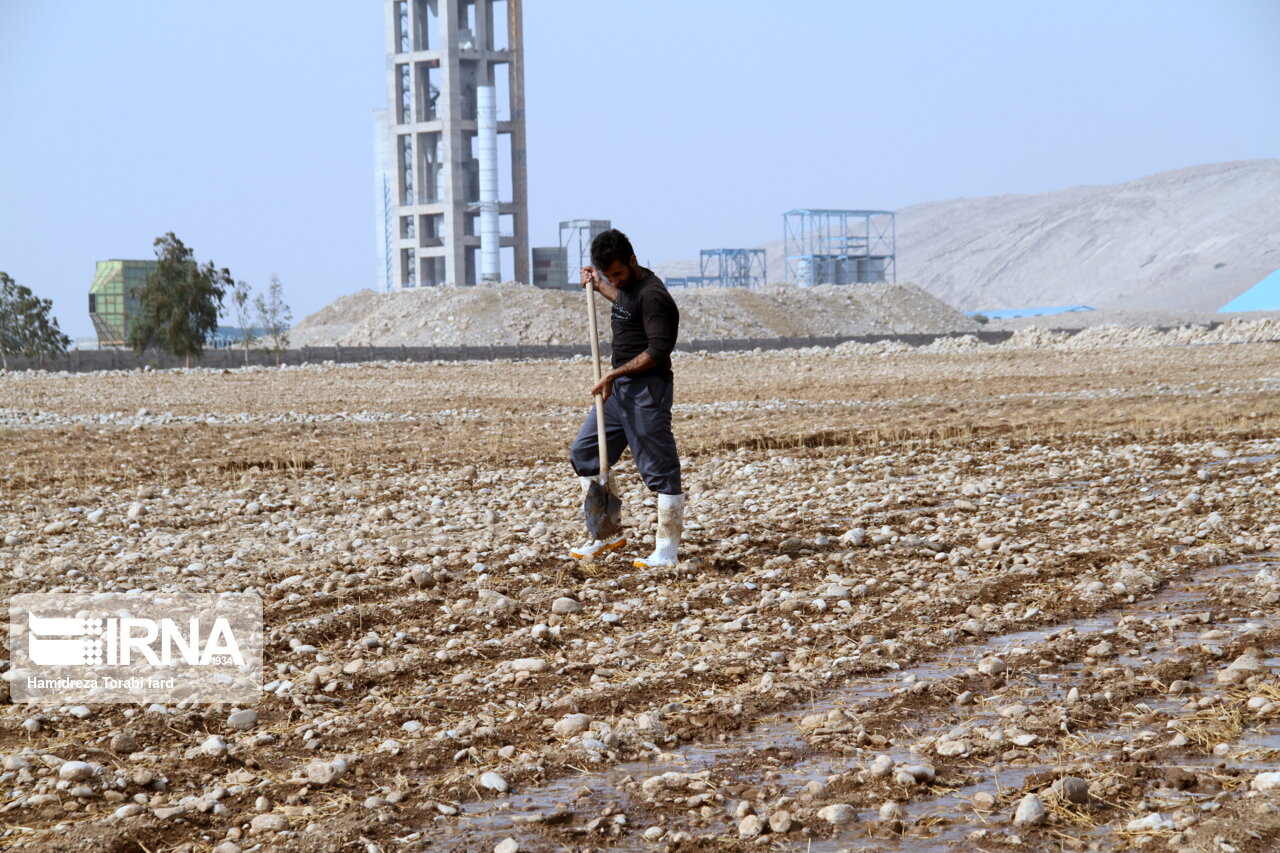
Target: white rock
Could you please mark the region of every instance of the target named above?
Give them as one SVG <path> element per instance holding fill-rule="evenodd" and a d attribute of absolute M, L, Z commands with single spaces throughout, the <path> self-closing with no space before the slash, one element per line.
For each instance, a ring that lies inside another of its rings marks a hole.
<path fill-rule="evenodd" d="M 227 723 L 230 728 L 240 731 L 246 731 L 251 729 L 257 725 L 259 715 L 257 710 L 251 708 L 247 709 L 242 709 L 231 713 L 228 717 Z"/>
<path fill-rule="evenodd" d="M 932 782 L 936 777 L 936 773 L 933 767 L 926 765 L 905 765 L 900 768 L 902 772 L 910 775 L 915 782 L 920 783 Z"/>
<path fill-rule="evenodd" d="M 1014 824 L 1018 826 L 1035 826 L 1044 823 L 1047 819 L 1047 812 L 1042 801 L 1034 794 L 1027 794 L 1020 801 L 1014 817 Z"/>
<path fill-rule="evenodd" d="M 564 737 L 572 736 L 588 730 L 592 721 L 591 716 L 584 714 L 570 714 L 555 723 L 553 730 L 557 735 Z"/>
<path fill-rule="evenodd" d="M 326 761 L 322 759 L 316 759 L 308 763 L 305 772 L 305 776 L 310 783 L 318 785 L 325 785 L 335 781 L 347 769 L 345 760 L 335 759 L 331 761 Z"/>
<path fill-rule="evenodd" d="M 874 759 L 866 772 L 870 777 L 877 778 L 881 778 L 889 776 L 893 771 L 895 764 L 894 760 L 888 755 L 881 754 Z"/>
<path fill-rule="evenodd" d="M 855 547 L 860 547 L 866 542 L 866 533 L 864 529 L 860 528 L 854 528 L 846 532 L 841 538 L 841 542 L 845 545 Z"/>
<path fill-rule="evenodd" d="M 1257 791 L 1268 791 L 1280 789 L 1280 772 L 1262 772 L 1254 777 L 1251 783 L 1252 790 Z"/>
<path fill-rule="evenodd" d="M 835 826 L 844 826 L 857 820 L 856 811 L 849 804 L 833 804 L 820 809 L 817 813 L 818 818 Z"/>
<path fill-rule="evenodd" d="M 994 675 L 1002 673 L 1008 668 L 1003 660 L 997 657 L 987 657 L 979 661 L 977 668 L 981 673 L 989 675 Z"/>
<path fill-rule="evenodd" d="M 541 658 L 520 658 L 511 661 L 510 667 L 513 671 L 518 672 L 541 673 L 547 671 L 550 667 L 547 661 Z"/>
<path fill-rule="evenodd" d="M 481 775 L 479 782 L 483 788 L 500 793 L 506 793 L 509 789 L 509 785 L 505 779 L 498 773 L 491 771 L 487 771 Z"/>
<path fill-rule="evenodd" d="M 573 598 L 565 597 L 561 597 L 554 600 L 551 606 L 552 613 L 558 615 L 568 615 L 580 612 L 583 608 L 581 604 Z"/>
<path fill-rule="evenodd" d="M 886 821 L 903 820 L 906 816 L 906 810 L 898 803 L 893 801 L 889 801 L 882 804 L 878 811 L 879 820 Z"/>
<path fill-rule="evenodd" d="M 507 838 L 495 845 L 494 853 L 519 853 L 520 847 L 518 841 L 513 838 Z"/>
<path fill-rule="evenodd" d="M 58 774 L 60 779 L 75 782 L 83 781 L 92 777 L 95 773 L 95 768 L 92 764 L 82 761 L 66 761 L 59 768 Z"/>
<path fill-rule="evenodd" d="M 255 832 L 276 832 L 288 829 L 289 823 L 286 815 L 271 813 L 255 815 L 250 822 L 251 830 Z"/>
<path fill-rule="evenodd" d="M 200 752 L 213 757 L 219 757 L 224 756 L 227 752 L 227 745 L 225 739 L 219 735 L 210 735 L 202 743 L 199 749 Z"/>

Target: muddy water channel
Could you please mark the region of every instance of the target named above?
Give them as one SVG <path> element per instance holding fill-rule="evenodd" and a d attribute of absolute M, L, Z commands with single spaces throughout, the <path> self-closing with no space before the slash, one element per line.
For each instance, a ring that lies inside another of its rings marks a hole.
<path fill-rule="evenodd" d="M 911 666 L 852 679 L 780 714 L 710 742 L 654 751 L 652 758 L 602 767 L 597 764 L 539 786 L 518 786 L 503 797 L 458 804 L 454 838 L 461 848 L 489 849 L 511 838 L 522 850 L 579 849 L 639 850 L 726 845 L 813 850 L 928 850 L 1023 843 L 1038 837 L 1098 849 L 1120 848 L 1136 841 L 1167 841 L 1242 791 L 1257 774 L 1280 769 L 1280 686 L 1271 675 L 1280 662 L 1268 652 L 1280 637 L 1280 616 L 1248 607 L 1266 593 L 1275 554 L 1264 554 L 1247 563 L 1203 566 L 1131 601 L 1123 599 L 1086 616 L 993 636 L 957 634 L 954 645 Z"/>

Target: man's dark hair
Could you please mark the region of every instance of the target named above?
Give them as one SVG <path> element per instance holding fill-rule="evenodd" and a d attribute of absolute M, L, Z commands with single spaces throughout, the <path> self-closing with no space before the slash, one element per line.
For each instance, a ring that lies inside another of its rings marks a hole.
<path fill-rule="evenodd" d="M 630 241 L 624 233 L 616 229 L 609 229 L 598 234 L 593 240 L 591 246 L 591 258 L 593 266 L 600 271 L 607 270 L 616 260 L 628 264 L 635 253 Z"/>

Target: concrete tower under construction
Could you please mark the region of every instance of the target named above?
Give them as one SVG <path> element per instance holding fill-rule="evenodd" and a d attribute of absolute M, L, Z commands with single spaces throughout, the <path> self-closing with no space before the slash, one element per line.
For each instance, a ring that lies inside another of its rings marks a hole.
<path fill-rule="evenodd" d="M 384 253 L 384 288 L 391 290 L 445 284 L 467 285 L 503 279 L 504 269 L 516 280 L 528 283 L 529 275 L 521 0 L 385 0 L 386 15 L 388 110 L 375 114 L 380 133 L 376 148 L 384 153 L 378 166 L 379 246 Z"/>

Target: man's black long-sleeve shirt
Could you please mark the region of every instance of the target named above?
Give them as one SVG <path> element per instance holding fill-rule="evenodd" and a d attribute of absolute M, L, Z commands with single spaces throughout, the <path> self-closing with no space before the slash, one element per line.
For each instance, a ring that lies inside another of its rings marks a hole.
<path fill-rule="evenodd" d="M 670 381 L 672 377 L 670 356 L 677 340 L 679 320 L 679 314 L 676 304 L 663 283 L 651 270 L 641 267 L 636 281 L 624 289 L 619 289 L 612 310 L 612 367 L 619 367 L 646 351 L 657 364 L 652 368 L 632 376 L 661 375 Z"/>

